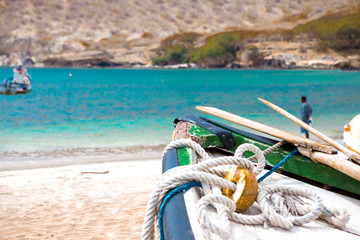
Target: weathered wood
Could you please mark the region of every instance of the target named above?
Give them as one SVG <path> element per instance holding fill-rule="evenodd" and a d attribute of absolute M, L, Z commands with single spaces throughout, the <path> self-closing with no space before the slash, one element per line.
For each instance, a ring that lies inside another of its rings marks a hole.
<path fill-rule="evenodd" d="M 310 147 L 315 150 L 331 154 L 335 154 L 337 151 L 329 145 L 313 140 L 293 134 L 270 126 L 253 121 L 239 116 L 213 107 L 196 106 L 196 109 L 203 112 L 232 122 L 246 127 L 255 130 L 278 138 L 283 139 L 294 144 L 305 147 Z"/>
<path fill-rule="evenodd" d="M 101 171 L 99 172 L 81 172 L 81 175 L 86 174 L 107 174 L 110 172 L 108 171 Z"/>
<path fill-rule="evenodd" d="M 304 122 L 294 116 L 283 109 L 263 99 L 259 98 L 257 99 L 274 110 L 287 118 L 315 135 L 337 149 L 342 152 L 346 155 L 351 159 L 359 163 L 360 163 L 360 156 L 355 153 L 355 152 L 351 151 L 332 139 L 328 137 Z"/>
<path fill-rule="evenodd" d="M 298 147 L 299 152 L 303 155 L 317 162 L 323 163 L 324 164 L 330 167 L 351 177 L 359 181 L 360 181 L 360 166 L 348 160 L 346 155 L 340 152 L 337 153 L 339 154 L 334 154 L 332 155 L 324 153 L 318 152 L 312 152 L 312 150 L 307 148 L 302 147 Z"/>

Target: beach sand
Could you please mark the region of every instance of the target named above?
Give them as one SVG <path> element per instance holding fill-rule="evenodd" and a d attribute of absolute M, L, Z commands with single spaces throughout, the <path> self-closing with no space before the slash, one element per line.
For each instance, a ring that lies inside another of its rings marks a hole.
<path fill-rule="evenodd" d="M 0 172 L 0 239 L 140 239 L 147 202 L 150 194 L 161 174 L 161 160 L 148 160 L 144 161 L 125 161 L 67 166 L 59 167 L 9 171 Z"/>

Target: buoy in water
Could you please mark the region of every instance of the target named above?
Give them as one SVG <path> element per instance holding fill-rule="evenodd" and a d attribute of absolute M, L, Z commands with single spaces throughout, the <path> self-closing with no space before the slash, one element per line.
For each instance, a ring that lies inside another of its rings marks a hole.
<path fill-rule="evenodd" d="M 255 176 L 250 170 L 236 166 L 234 166 L 226 175 L 225 179 L 232 182 L 237 183 L 237 186 L 235 192 L 225 188 L 222 189 L 222 194 L 228 197 L 234 201 L 236 205 L 236 211 L 243 211 L 249 208 L 253 204 L 256 199 L 258 192 L 258 184 Z"/>

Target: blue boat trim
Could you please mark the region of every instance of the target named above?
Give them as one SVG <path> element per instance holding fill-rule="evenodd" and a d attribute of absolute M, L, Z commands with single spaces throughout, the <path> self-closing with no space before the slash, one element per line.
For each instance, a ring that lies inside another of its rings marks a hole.
<path fill-rule="evenodd" d="M 177 152 L 177 148 L 176 150 L 175 148 L 171 150 L 164 155 L 162 163 L 162 173 L 163 173 L 172 168 L 179 166 L 179 161 Z"/>
<path fill-rule="evenodd" d="M 162 216 L 163 232 L 164 239 L 169 240 L 178 240 L 184 239 L 194 240 L 195 238 L 192 231 L 187 213 L 185 204 L 184 199 L 184 192 L 178 192 L 169 200 L 167 202 L 164 208 Z M 172 168 L 179 166 L 179 162 L 178 158 L 177 149 L 173 149 L 166 153 L 163 159 L 163 167 L 162 171 L 163 173 Z"/>
<path fill-rule="evenodd" d="M 159 211 L 158 220 L 159 226 L 159 230 L 160 240 L 164 240 L 163 225 L 163 212 L 168 201 L 174 196 L 179 193 L 184 193 L 191 188 L 196 187 L 202 187 L 201 183 L 199 182 L 193 181 L 178 187 L 168 192 L 163 201 L 160 207 Z"/>

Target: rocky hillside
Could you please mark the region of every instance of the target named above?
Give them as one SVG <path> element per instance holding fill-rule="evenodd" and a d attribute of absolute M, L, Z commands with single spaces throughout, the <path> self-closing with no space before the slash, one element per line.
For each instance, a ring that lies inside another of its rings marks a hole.
<path fill-rule="evenodd" d="M 27 63 L 37 66 L 79 66 L 84 67 L 101 66 L 140 66 L 152 64 L 163 65 L 187 63 L 193 63 L 201 67 L 255 67 L 259 66 L 278 67 L 309 67 L 357 66 L 359 58 L 359 45 L 347 46 L 353 36 L 357 44 L 359 27 L 353 27 L 354 23 L 359 25 L 357 15 L 360 11 L 360 0 L 230 0 L 224 1 L 202 0 L 184 0 L 180 1 L 166 0 L 66 0 L 51 1 L 43 0 L 5 0 L 0 2 L 0 66 L 11 66 L 16 64 L 17 52 L 26 52 Z M 345 26 L 352 24 L 350 29 L 344 30 L 350 40 L 339 39 L 335 36 L 343 36 L 342 30 L 337 29 L 333 35 L 326 35 L 322 31 L 328 32 L 337 24 L 342 28 L 338 22 L 350 16 L 356 19 L 345 20 Z M 343 47 L 337 48 L 339 42 Z"/>

